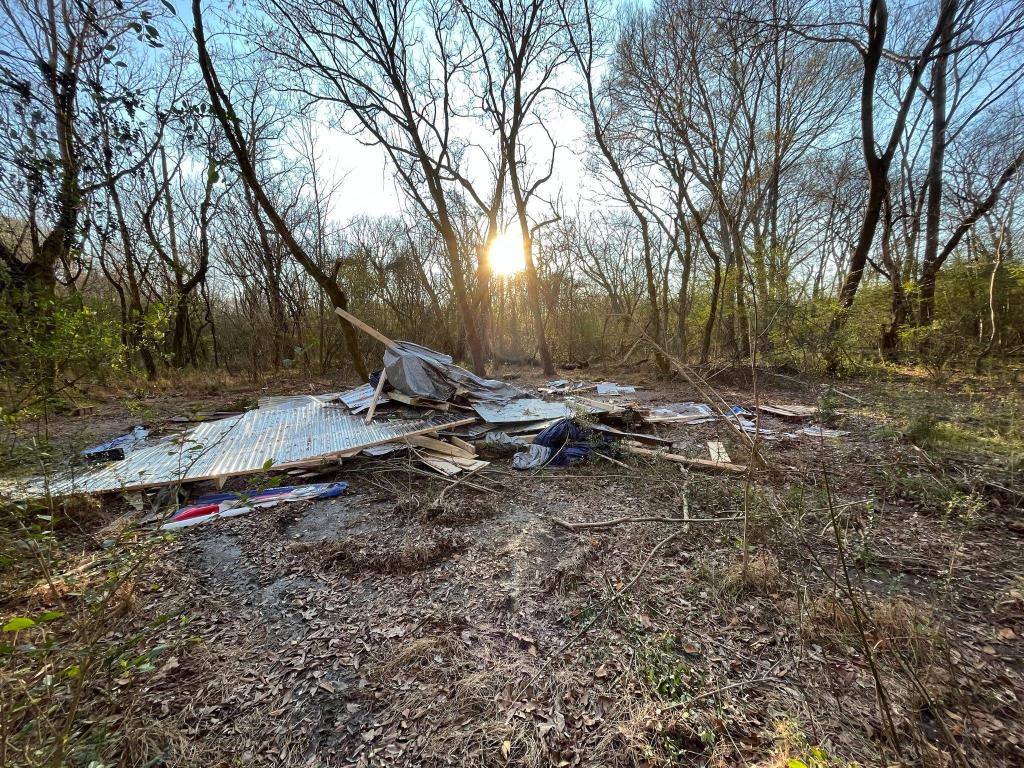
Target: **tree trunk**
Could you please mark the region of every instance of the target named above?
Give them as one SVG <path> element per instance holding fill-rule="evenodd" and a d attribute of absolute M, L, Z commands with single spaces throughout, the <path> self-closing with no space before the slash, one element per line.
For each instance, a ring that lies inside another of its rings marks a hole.
<path fill-rule="evenodd" d="M 713 261 L 713 272 L 712 291 L 710 300 L 709 315 L 704 325 L 700 361 L 703 365 L 709 361 L 715 321 L 718 311 L 720 299 L 722 279 L 721 260 L 717 254 L 711 253 L 711 257 Z"/>
<path fill-rule="evenodd" d="M 523 237 L 523 248 L 526 277 L 528 301 L 533 322 L 536 343 L 545 375 L 555 375 L 555 369 L 546 337 L 540 297 L 540 290 L 539 281 L 532 255 L 532 246 L 533 242 L 529 232 L 528 225 L 524 218 L 520 218 Z"/>
<path fill-rule="evenodd" d="M 220 123 L 238 164 L 241 177 L 284 242 L 292 255 L 338 307 L 348 310 L 347 296 L 340 286 L 318 266 L 294 237 L 273 203 L 266 194 L 259 179 L 245 141 L 239 130 L 229 98 L 219 83 L 207 48 L 202 18 L 201 0 L 192 0 L 192 10 L 199 63 L 211 102 L 212 110 Z M 356 332 L 352 325 L 339 317 L 347 348 L 357 373 L 365 382 L 370 379 L 359 345 Z"/>
<path fill-rule="evenodd" d="M 933 120 L 928 172 L 925 235 L 919 320 L 920 325 L 929 325 L 933 318 L 935 280 L 941 265 L 938 261 L 939 250 L 940 222 L 942 203 L 944 160 L 947 142 L 947 71 L 954 30 L 953 24 L 957 9 L 958 0 L 939 0 L 940 15 L 944 20 L 941 31 L 938 51 L 932 66 L 931 100 Z"/>

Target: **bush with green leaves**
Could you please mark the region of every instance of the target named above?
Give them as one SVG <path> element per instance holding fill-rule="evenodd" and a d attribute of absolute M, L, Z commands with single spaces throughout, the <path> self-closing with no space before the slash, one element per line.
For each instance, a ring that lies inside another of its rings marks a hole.
<path fill-rule="evenodd" d="M 7 290 L 0 295 L 0 325 L 6 330 L 0 341 L 0 386 L 0 412 L 10 415 L 56 403 L 71 388 L 89 381 L 105 381 L 119 372 L 123 365 L 122 347 L 117 322 L 105 315 L 103 306 L 86 302 L 78 295 L 48 298 L 18 296 Z"/>

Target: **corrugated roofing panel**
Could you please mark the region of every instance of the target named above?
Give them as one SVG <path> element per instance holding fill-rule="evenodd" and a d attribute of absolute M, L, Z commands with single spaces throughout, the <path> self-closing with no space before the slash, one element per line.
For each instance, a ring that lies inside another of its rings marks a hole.
<path fill-rule="evenodd" d="M 394 441 L 411 435 L 434 431 L 448 425 L 468 423 L 472 420 L 459 415 L 438 414 L 422 419 L 376 420 L 367 425 L 362 418 L 319 402 L 283 409 L 257 409 L 239 416 L 201 424 L 185 436 L 136 450 L 124 459 L 75 477 L 67 476 L 49 483 L 49 493 L 55 496 L 143 488 L 250 473 L 333 457 L 351 450 Z M 38 482 L 21 497 L 43 495 L 47 490 Z"/>
<path fill-rule="evenodd" d="M 359 413 L 368 409 L 373 397 L 376 388 L 368 383 L 361 386 L 339 394 L 339 400 L 354 413 Z M 389 401 L 388 396 L 382 392 L 378 399 L 378 405 Z"/>
<path fill-rule="evenodd" d="M 535 421 L 559 418 L 572 415 L 572 411 L 566 404 L 552 402 L 531 398 L 523 398 L 504 403 L 481 402 L 473 405 L 474 410 L 486 421 L 492 423 L 531 422 Z"/>

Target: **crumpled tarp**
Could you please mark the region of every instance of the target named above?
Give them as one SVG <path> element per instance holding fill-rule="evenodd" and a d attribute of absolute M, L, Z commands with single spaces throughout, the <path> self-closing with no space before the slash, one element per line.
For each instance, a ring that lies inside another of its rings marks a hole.
<path fill-rule="evenodd" d="M 451 356 L 405 341 L 399 341 L 384 351 L 384 363 L 388 381 L 392 387 L 407 395 L 448 402 L 458 391 L 471 401 L 505 402 L 527 395 L 523 391 L 499 381 L 480 378 L 471 372 L 454 364 Z"/>
<path fill-rule="evenodd" d="M 573 419 L 567 418 L 559 421 L 540 432 L 526 451 L 514 454 L 512 462 L 514 468 L 522 470 L 545 466 L 566 466 L 589 456 L 594 450 L 596 445 L 606 442 L 604 436 L 595 436 L 592 430 L 580 425 Z"/>
<path fill-rule="evenodd" d="M 128 433 L 101 444 L 81 451 L 80 455 L 92 461 L 104 461 L 121 460 L 148 437 L 149 431 L 141 426 L 136 426 Z"/>
<path fill-rule="evenodd" d="M 219 517 L 231 517 L 245 514 L 255 509 L 274 507 L 280 503 L 302 500 L 324 499 L 338 497 L 348 488 L 348 482 L 343 482 L 310 484 L 302 486 L 289 486 L 272 488 L 210 494 L 200 498 L 194 503 L 181 508 L 172 516 L 171 520 L 161 526 L 161 530 L 173 530 L 198 524 Z"/>

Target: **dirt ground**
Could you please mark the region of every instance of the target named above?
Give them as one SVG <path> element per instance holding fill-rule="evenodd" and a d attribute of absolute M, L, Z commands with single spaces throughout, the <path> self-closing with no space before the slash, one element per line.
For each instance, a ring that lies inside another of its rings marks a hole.
<path fill-rule="evenodd" d="M 951 425 L 966 431 L 1005 406 L 1006 391 L 963 384 L 945 386 L 940 398 L 921 380 L 846 382 L 841 396 L 768 374 L 758 380 L 759 401 L 821 405 L 826 423 L 851 433 L 836 440 L 785 438 L 760 443 L 766 467 L 748 477 L 688 470 L 664 460 L 627 455 L 530 472 L 515 472 L 503 456 L 460 485 L 427 477 L 403 459 L 350 461 L 335 474 L 351 486 L 339 499 L 296 503 L 184 530 L 158 544 L 130 581 L 125 624 L 102 643 L 130 638 L 148 663 L 113 670 L 89 688 L 95 703 L 74 731 L 109 765 L 240 766 L 663 766 L 1024 765 L 1024 590 L 1020 471 L 998 451 L 939 440 Z M 237 408 L 263 393 L 241 385 L 203 393 L 153 392 L 133 403 L 123 398 L 99 402 L 91 412 L 50 425 L 81 442 L 189 409 Z M 115 499 L 76 517 L 78 557 L 94 557 L 147 512 Z M 686 455 L 707 458 L 707 440 L 723 441 L 735 462 L 748 462 L 750 452 L 721 424 L 656 428 Z M 645 385 L 635 399 L 655 404 L 702 399 L 686 382 L 618 373 L 615 381 Z M 51 598 L 37 591 L 10 594 L 0 606 L 2 616 L 46 608 Z M 637 522 L 573 531 L 552 522 L 687 516 L 693 523 Z M 755 397 L 749 379 L 712 381 L 728 402 L 750 405 Z M 1019 429 L 1019 422 L 982 422 L 992 435 Z M 514 371 L 520 387 L 543 382 L 535 372 Z M 325 392 L 339 383 L 312 381 L 301 386 Z M 792 426 L 766 418 L 762 426 L 784 431 Z M 562 375 L 587 380 L 596 374 L 577 370 Z M 295 392 L 295 381 L 267 391 Z"/>

